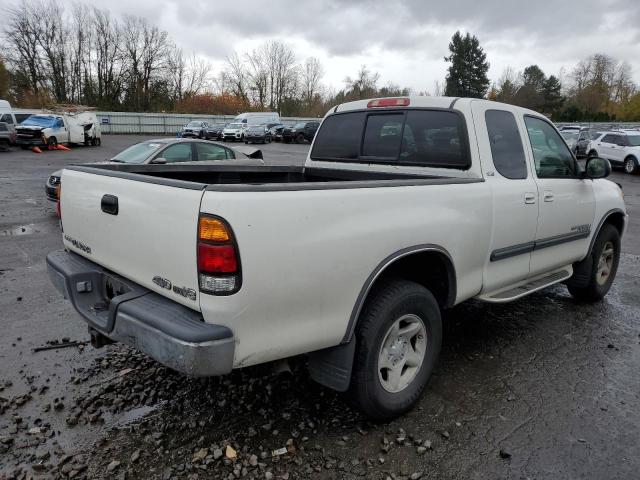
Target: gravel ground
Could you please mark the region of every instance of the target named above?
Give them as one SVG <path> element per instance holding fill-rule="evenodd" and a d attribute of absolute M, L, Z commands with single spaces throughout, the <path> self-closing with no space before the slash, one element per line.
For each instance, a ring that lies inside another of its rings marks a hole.
<path fill-rule="evenodd" d="M 140 137 L 109 136 L 100 149 L 79 148 L 69 152 L 47 152 L 41 155 L 17 151 L 0 155 L 0 315 L 4 335 L 0 339 L 0 478 L 210 478 L 299 479 L 536 478 L 636 478 L 640 465 L 640 277 L 640 228 L 634 217 L 627 234 L 618 277 L 609 296 L 597 305 L 580 305 L 559 285 L 509 305 L 489 305 L 471 301 L 444 313 L 444 344 L 440 363 L 416 410 L 389 424 L 371 424 L 350 407 L 349 398 L 309 381 L 302 357 L 289 362 L 242 369 L 222 378 L 194 379 L 180 376 L 125 346 L 112 345 L 98 351 L 86 345 L 34 352 L 32 348 L 58 342 L 87 341 L 86 327 L 66 301 L 49 284 L 43 259 L 47 252 L 60 247 L 59 232 L 50 202 L 44 200 L 43 183 L 49 173 L 67 163 L 104 159 Z M 264 158 L 270 163 L 298 163 L 303 160 L 307 145 L 266 145 Z M 623 183 L 631 215 L 640 208 L 640 178 L 614 173 L 614 180 Z"/>

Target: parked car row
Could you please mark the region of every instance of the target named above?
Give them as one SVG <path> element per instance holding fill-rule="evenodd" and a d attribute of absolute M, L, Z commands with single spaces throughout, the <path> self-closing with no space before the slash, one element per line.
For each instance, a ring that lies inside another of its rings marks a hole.
<path fill-rule="evenodd" d="M 203 120 L 193 120 L 184 126 L 180 135 L 184 138 L 195 138 L 211 140 L 234 141 L 248 143 L 269 143 L 273 141 L 288 143 L 294 142 L 299 143 L 312 142 L 319 125 L 319 121 L 305 121 L 285 124 L 281 122 L 278 114 L 271 112 L 249 112 L 237 116 L 231 122 L 211 124 Z"/>

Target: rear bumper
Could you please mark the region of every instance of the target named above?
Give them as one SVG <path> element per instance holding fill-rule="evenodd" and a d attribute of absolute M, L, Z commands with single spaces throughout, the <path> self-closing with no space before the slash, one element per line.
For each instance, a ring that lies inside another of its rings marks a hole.
<path fill-rule="evenodd" d="M 235 345 L 233 333 L 226 327 L 203 322 L 201 314 L 153 292 L 137 284 L 104 269 L 100 266 L 76 254 L 61 250 L 47 254 L 47 267 L 50 278 L 55 287 L 69 300 L 91 329 L 115 341 L 125 343 L 150 356 L 167 367 L 191 376 L 213 376 L 226 374 L 232 370 Z"/>

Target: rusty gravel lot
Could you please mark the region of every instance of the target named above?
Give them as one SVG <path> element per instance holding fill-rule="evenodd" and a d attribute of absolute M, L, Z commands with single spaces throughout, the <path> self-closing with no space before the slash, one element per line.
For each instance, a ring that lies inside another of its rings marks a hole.
<path fill-rule="evenodd" d="M 631 220 L 624 242 L 618 278 L 606 300 L 593 306 L 575 303 L 562 285 L 553 287 L 511 304 L 494 306 L 471 301 L 444 313 L 445 335 L 441 360 L 417 409 L 390 424 L 370 424 L 349 406 L 348 398 L 314 384 L 305 374 L 303 358 L 292 360 L 290 368 L 269 365 L 243 369 L 223 378 L 188 379 L 125 347 L 114 345 L 97 351 L 90 346 L 32 352 L 34 347 L 65 340 L 85 341 L 88 337 L 84 323 L 49 283 L 44 262 L 45 254 L 62 246 L 52 205 L 44 197 L 44 182 L 48 175 L 65 164 L 105 159 L 141 137 L 106 136 L 100 148 L 81 147 L 68 152 L 48 152 L 38 155 L 17 150 L 0 154 L 0 448 L 0 478 L 104 478 L 405 479 L 576 479 L 636 479 L 640 470 L 640 220 L 640 179 L 615 172 L 612 179 L 623 184 Z M 302 163 L 308 145 L 266 145 L 265 158 L 268 163 Z"/>

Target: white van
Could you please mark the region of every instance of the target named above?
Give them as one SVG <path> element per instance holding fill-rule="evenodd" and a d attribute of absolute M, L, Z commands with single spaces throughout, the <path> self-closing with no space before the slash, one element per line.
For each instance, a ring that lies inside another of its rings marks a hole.
<path fill-rule="evenodd" d="M 3 122 L 7 124 L 7 127 L 10 132 L 15 132 L 15 128 L 19 123 L 16 119 L 15 115 L 8 101 L 4 100 L 0 100 L 0 122 Z M 10 135 L 14 138 L 15 138 L 15 135 Z"/>
<path fill-rule="evenodd" d="M 281 123 L 280 118 L 278 113 L 274 112 L 246 112 L 239 115 L 235 117 L 231 123 L 241 123 L 247 125 L 276 124 Z"/>

